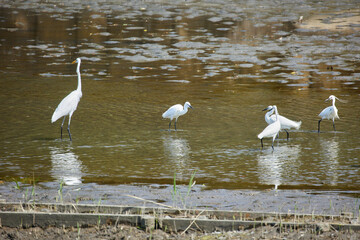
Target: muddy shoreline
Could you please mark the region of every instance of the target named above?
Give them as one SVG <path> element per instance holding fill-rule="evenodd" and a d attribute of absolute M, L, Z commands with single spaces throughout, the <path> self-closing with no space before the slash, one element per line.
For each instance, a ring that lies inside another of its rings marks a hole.
<path fill-rule="evenodd" d="M 199 208 L 240 211 L 283 212 L 310 214 L 340 214 L 343 212 L 352 212 L 355 216 L 359 215 L 359 208 L 358 191 L 347 192 L 341 191 L 294 190 L 279 189 L 255 190 L 245 190 L 207 189 L 205 186 L 196 184 L 189 191 L 188 186 L 184 184 L 176 186 L 176 193 L 174 194 L 174 185 L 149 184 L 103 185 L 91 183 L 73 186 L 61 185 L 55 182 L 45 183 L 38 183 L 34 185 L 16 185 L 15 182 L 6 182 L 0 185 L 0 202 L 45 203 L 62 203 L 85 204 L 118 205 L 157 207 L 162 205 L 173 207 L 194 209 Z"/>

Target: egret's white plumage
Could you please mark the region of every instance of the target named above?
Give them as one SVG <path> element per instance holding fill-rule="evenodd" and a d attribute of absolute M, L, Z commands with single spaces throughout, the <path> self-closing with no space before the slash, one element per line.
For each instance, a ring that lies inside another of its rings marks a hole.
<path fill-rule="evenodd" d="M 172 106 L 166 111 L 162 114 L 162 117 L 165 118 L 169 118 L 170 120 L 169 126 L 169 130 L 170 130 L 171 122 L 174 118 L 175 120 L 175 131 L 176 129 L 176 125 L 178 117 L 187 113 L 188 109 L 189 108 L 193 108 L 189 102 L 185 102 L 184 106 L 180 105 L 182 104 L 177 104 Z"/>
<path fill-rule="evenodd" d="M 327 101 L 332 100 L 332 106 L 330 106 L 322 110 L 322 111 L 318 116 L 322 118 L 318 121 L 318 132 L 320 132 L 320 122 L 324 119 L 328 119 L 328 120 L 332 119 L 334 131 L 336 131 L 335 127 L 335 123 L 334 122 L 335 118 L 339 119 L 338 112 L 338 110 L 335 105 L 335 101 L 336 99 L 341 100 L 336 97 L 337 96 L 331 95 L 330 95 L 328 99 L 324 100 Z"/>
<path fill-rule="evenodd" d="M 276 118 L 274 122 L 270 124 L 259 134 L 258 133 L 258 137 L 261 141 L 261 145 L 263 149 L 263 141 L 262 143 L 263 138 L 268 138 L 272 137 L 273 138 L 272 143 L 272 147 L 274 151 L 273 143 L 274 144 L 275 139 L 281 128 L 281 126 L 278 111 L 276 105 L 272 106 L 271 105 L 271 109 L 274 109 Z"/>
<path fill-rule="evenodd" d="M 289 139 L 289 134 L 287 130 L 291 129 L 292 128 L 299 129 L 301 125 L 302 122 L 301 121 L 297 122 L 291 120 L 283 116 L 279 115 L 279 118 L 281 126 L 281 130 L 284 130 L 287 134 L 287 139 Z M 269 106 L 262 111 L 268 111 L 265 115 L 265 121 L 269 124 L 274 123 L 276 120 L 276 116 L 273 114 L 275 109 L 271 106 Z"/>
<path fill-rule="evenodd" d="M 72 64 L 77 63 L 77 70 L 76 70 L 78 77 L 78 85 L 77 89 L 73 91 L 62 100 L 54 112 L 51 121 L 52 123 L 56 121 L 60 118 L 64 116 L 63 123 L 62 121 L 61 128 L 61 140 L 62 138 L 62 129 L 66 116 L 69 115 L 69 120 L 67 129 L 69 134 L 70 140 L 72 140 L 70 130 L 70 124 L 72 115 L 76 109 L 81 97 L 82 97 L 81 85 L 81 81 L 80 68 L 81 60 L 82 59 L 78 58 L 76 60 L 72 62 Z"/>

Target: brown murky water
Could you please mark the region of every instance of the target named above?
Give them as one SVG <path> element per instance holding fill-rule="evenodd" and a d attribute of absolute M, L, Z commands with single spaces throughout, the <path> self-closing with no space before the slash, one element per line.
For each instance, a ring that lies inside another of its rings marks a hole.
<path fill-rule="evenodd" d="M 289 1 L 280 5 L 272 1 L 230 1 L 225 4 L 221 1 L 202 2 L 198 1 L 64 1 L 28 1 L 16 3 L 2 0 L 0 11 L 0 133 L 0 178 L 6 181 L 34 176 L 39 182 L 58 182 L 62 179 L 69 185 L 79 185 L 87 183 L 110 184 L 172 184 L 175 172 L 179 182 L 186 183 L 195 170 L 197 183 L 209 189 L 266 189 L 278 184 L 280 189 L 314 189 L 358 194 L 360 186 L 360 96 L 360 11 L 358 3 L 329 1 L 324 5 L 305 0 L 300 4 Z M 64 141 L 60 140 L 60 120 L 51 125 L 51 116 L 61 99 L 77 87 L 76 66 L 69 64 L 78 57 L 82 58 L 81 72 L 83 96 L 71 121 L 72 143 L 64 130 Z M 266 126 L 262 109 L 275 103 L 281 115 L 303 123 L 300 130 L 290 131 L 290 140 L 286 142 L 286 133 L 281 133 L 272 152 L 270 139 L 265 140 L 263 151 L 257 136 Z M 318 114 L 331 103 L 323 101 L 332 94 L 348 102 L 336 102 L 341 119 L 336 121 L 337 132 L 333 131 L 331 120 L 322 121 L 322 133 L 317 133 Z M 160 116 L 169 106 L 188 101 L 195 107 L 178 120 L 178 131 L 167 131 L 168 122 Z M 303 23 L 298 22 L 299 16 L 304 16 Z"/>

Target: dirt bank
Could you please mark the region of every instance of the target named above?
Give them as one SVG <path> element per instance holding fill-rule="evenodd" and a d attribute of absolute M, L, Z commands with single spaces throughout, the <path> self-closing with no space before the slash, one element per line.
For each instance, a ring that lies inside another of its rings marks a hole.
<path fill-rule="evenodd" d="M 86 205 L 68 204 L 34 204 L 12 203 L 0 203 L 0 218 L 2 225 L 0 232 L 0 239 L 280 239 L 359 239 L 360 235 L 359 218 L 350 213 L 339 215 L 329 215 L 245 212 L 230 211 L 163 208 L 143 207 Z"/>
<path fill-rule="evenodd" d="M 120 225 L 116 227 L 108 226 L 81 228 L 62 228 L 48 227 L 44 228 L 36 227 L 24 229 L 25 228 L 12 228 L 4 227 L 0 228 L 0 239 L 7 239 L 85 239 L 167 239 L 201 239 L 205 240 L 218 239 L 352 239 L 360 239 L 360 233 L 348 230 L 336 231 L 332 230 L 326 231 L 316 231 L 303 229 L 301 230 L 286 230 L 280 231 L 278 227 L 267 226 L 239 231 L 207 233 L 197 232 L 190 232 L 183 235 L 180 233 L 167 233 L 161 230 L 155 230 L 150 233 L 132 226 Z"/>

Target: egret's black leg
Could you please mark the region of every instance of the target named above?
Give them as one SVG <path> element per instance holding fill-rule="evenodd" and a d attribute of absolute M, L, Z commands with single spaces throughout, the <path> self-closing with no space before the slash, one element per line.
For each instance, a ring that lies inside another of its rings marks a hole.
<path fill-rule="evenodd" d="M 61 125 L 61 141 L 62 139 L 62 132 L 63 126 L 66 116 L 65 116 Z"/>
<path fill-rule="evenodd" d="M 334 131 L 336 131 L 335 127 L 334 118 L 333 120 L 333 125 Z"/>
<path fill-rule="evenodd" d="M 72 114 L 73 113 L 70 113 L 69 118 L 68 126 L 67 130 L 69 135 L 70 141 L 72 141 L 72 139 L 70 131 L 70 125 Z"/>
<path fill-rule="evenodd" d="M 175 132 L 177 130 L 176 123 L 177 123 L 177 119 L 175 119 Z"/>
<path fill-rule="evenodd" d="M 322 120 L 321 118 L 318 122 L 318 133 L 320 133 L 320 123 Z"/>
<path fill-rule="evenodd" d="M 171 125 L 171 121 L 170 119 L 169 126 L 169 132 L 170 130 Z"/>
<path fill-rule="evenodd" d="M 67 130 L 69 135 L 70 141 L 72 141 L 72 139 L 70 131 L 70 126 L 68 126 Z"/>
<path fill-rule="evenodd" d="M 284 129 L 287 134 L 287 140 L 289 140 L 289 135 L 288 131 Z"/>
<path fill-rule="evenodd" d="M 273 138 L 272 145 L 272 149 L 274 152 L 274 145 L 273 147 L 274 143 L 274 139 Z"/>
<path fill-rule="evenodd" d="M 261 140 L 261 147 L 263 150 L 263 139 L 259 139 Z"/>

